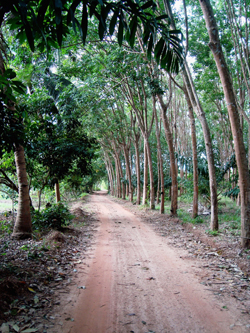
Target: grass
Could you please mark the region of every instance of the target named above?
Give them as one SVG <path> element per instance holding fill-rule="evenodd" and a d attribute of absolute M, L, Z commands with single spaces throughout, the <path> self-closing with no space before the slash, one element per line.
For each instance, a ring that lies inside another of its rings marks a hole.
<path fill-rule="evenodd" d="M 196 218 L 192 218 L 191 213 L 188 212 L 183 209 L 179 209 L 178 212 L 178 217 L 185 223 L 200 224 L 205 222 L 206 220 L 206 218 L 205 217 L 197 216 Z"/>

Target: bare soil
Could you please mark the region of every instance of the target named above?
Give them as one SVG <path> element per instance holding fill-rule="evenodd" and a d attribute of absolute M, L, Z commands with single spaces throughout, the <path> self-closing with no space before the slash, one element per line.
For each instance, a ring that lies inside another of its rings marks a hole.
<path fill-rule="evenodd" d="M 76 268 L 70 284 L 54 293 L 57 302 L 48 318 L 50 323 L 47 332 L 54 333 L 60 332 L 65 333 L 130 333 L 205 332 L 250 332 L 250 318 L 249 313 L 250 295 L 247 260 L 244 260 L 243 269 L 239 267 L 238 260 L 243 262 L 241 256 L 227 256 L 227 243 L 219 245 L 201 232 L 197 232 L 193 227 L 182 225 L 180 221 L 155 212 L 139 211 L 137 207 L 125 202 L 112 199 L 103 195 L 92 195 L 87 207 L 95 217 L 97 231 L 93 242 Z M 82 204 L 78 203 L 74 210 L 81 209 Z"/>

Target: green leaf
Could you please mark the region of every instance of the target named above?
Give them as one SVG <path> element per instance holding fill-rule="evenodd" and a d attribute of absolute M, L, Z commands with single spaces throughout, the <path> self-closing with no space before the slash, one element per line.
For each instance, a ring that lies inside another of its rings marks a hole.
<path fill-rule="evenodd" d="M 7 78 L 12 79 L 16 77 L 16 73 L 11 69 L 9 68 L 5 71 L 4 76 Z"/>
<path fill-rule="evenodd" d="M 143 36 L 143 41 L 144 45 L 146 45 L 151 32 L 150 31 L 150 30 L 146 28 L 144 31 Z"/>
<path fill-rule="evenodd" d="M 123 41 L 123 32 L 124 28 L 122 18 L 121 20 L 121 16 L 119 20 L 118 35 L 118 42 L 119 46 L 121 46 Z"/>
<path fill-rule="evenodd" d="M 154 2 L 151 0 L 145 3 L 145 4 L 141 6 L 141 9 L 144 10 L 150 7 L 153 7 L 154 6 Z"/>
<path fill-rule="evenodd" d="M 62 4 L 61 0 L 55 0 L 55 19 L 56 25 L 59 25 L 62 21 Z"/>
<path fill-rule="evenodd" d="M 153 36 L 151 33 L 150 37 L 147 50 L 147 56 L 149 60 L 151 60 L 151 56 L 153 45 Z"/>
<path fill-rule="evenodd" d="M 166 14 L 162 15 L 159 16 L 155 18 L 157 19 L 155 20 L 159 21 L 164 19 L 168 19 L 168 15 Z"/>
<path fill-rule="evenodd" d="M 130 23 L 130 30 L 129 43 L 132 48 L 133 48 L 135 40 L 135 36 L 137 28 L 137 17 L 135 14 Z"/>
<path fill-rule="evenodd" d="M 63 27 L 62 22 L 61 20 L 60 24 L 59 24 L 56 26 L 57 40 L 60 47 L 61 47 L 62 43 L 63 31 Z"/>
<path fill-rule="evenodd" d="M 86 40 L 87 33 L 88 27 L 88 17 L 87 6 L 85 3 L 83 4 L 82 15 L 81 27 L 82 29 L 82 36 L 83 44 L 85 44 Z"/>
<path fill-rule="evenodd" d="M 165 42 L 163 38 L 160 38 L 160 39 L 156 45 L 154 50 L 155 56 L 155 60 L 156 58 L 157 63 L 159 63 L 160 57 L 163 50 L 163 48 L 165 44 Z"/>
<path fill-rule="evenodd" d="M 25 31 L 29 45 L 30 48 L 33 53 L 35 50 L 34 44 L 34 40 L 32 32 L 30 27 L 27 23 L 27 25 L 25 25 Z"/>
<path fill-rule="evenodd" d="M 37 18 L 39 25 L 42 25 L 44 20 L 45 14 L 49 5 L 50 1 L 51 0 L 42 0 L 40 3 L 40 4 L 38 12 Z"/>
<path fill-rule="evenodd" d="M 81 2 L 81 0 L 77 0 L 73 1 L 73 2 L 69 8 L 67 16 L 67 24 L 68 26 L 71 21 L 72 21 L 73 25 L 74 24 L 73 22 L 75 19 L 75 11 L 78 6 Z"/>
<path fill-rule="evenodd" d="M 100 40 L 103 40 L 105 31 L 105 27 L 103 25 L 102 21 L 99 21 L 98 31 Z"/>
<path fill-rule="evenodd" d="M 110 35 L 113 35 L 116 23 L 117 23 L 118 11 L 115 11 L 111 19 L 109 27 L 109 31 Z"/>
<path fill-rule="evenodd" d="M 16 38 L 19 39 L 20 44 L 23 44 L 26 39 L 26 35 L 24 30 L 20 31 L 17 35 Z"/>

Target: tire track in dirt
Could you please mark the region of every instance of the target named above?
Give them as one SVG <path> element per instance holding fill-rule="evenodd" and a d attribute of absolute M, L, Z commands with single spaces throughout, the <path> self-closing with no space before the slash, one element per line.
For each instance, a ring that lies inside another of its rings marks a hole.
<path fill-rule="evenodd" d="M 107 196 L 93 195 L 91 199 L 91 203 L 97 212 L 100 223 L 96 239 L 96 243 L 91 256 L 87 263 L 89 267 L 86 274 L 79 273 L 77 279 L 77 286 L 87 286 L 84 290 L 75 287 L 65 301 L 65 306 L 62 310 L 61 325 L 57 325 L 53 328 L 53 332 L 72 333 L 140 333 L 153 332 L 157 333 L 178 332 L 208 332 L 206 333 L 246 332 L 244 319 L 231 299 L 220 301 L 200 283 L 195 275 L 195 262 L 185 260 L 180 258 L 183 251 L 170 248 L 150 227 L 119 205 L 109 200 Z M 74 322 L 65 321 L 66 317 L 74 318 Z"/>

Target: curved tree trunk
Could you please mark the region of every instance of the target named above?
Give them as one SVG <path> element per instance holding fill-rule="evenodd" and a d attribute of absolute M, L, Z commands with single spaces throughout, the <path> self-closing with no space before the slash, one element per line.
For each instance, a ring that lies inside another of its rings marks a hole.
<path fill-rule="evenodd" d="M 15 149 L 15 160 L 17 173 L 19 190 L 18 205 L 18 210 L 13 232 L 12 237 L 19 239 L 31 238 L 32 233 L 32 228 L 30 208 L 29 188 L 28 183 L 24 150 L 23 146 L 19 145 Z"/>
<path fill-rule="evenodd" d="M 223 88 L 225 99 L 227 104 L 227 108 L 231 125 L 232 135 L 233 133 L 235 151 L 238 169 L 239 171 L 239 183 L 241 199 L 241 228 L 242 246 L 250 248 L 250 178 L 248 168 L 248 163 L 243 138 L 242 128 L 240 122 L 240 118 L 238 110 L 231 77 L 229 71 L 222 49 L 218 33 L 218 29 L 211 4 L 209 0 L 199 0 L 205 19 L 210 41 L 209 46 L 213 54 Z"/>

